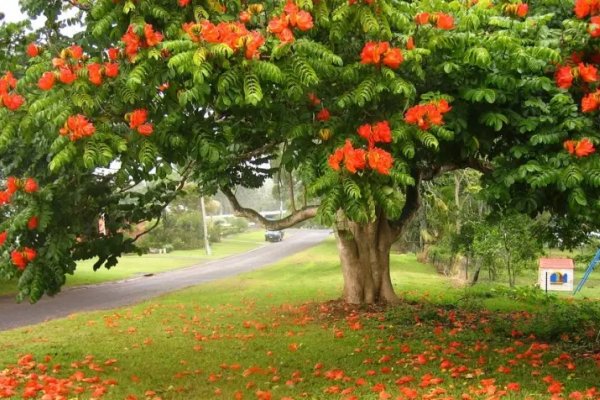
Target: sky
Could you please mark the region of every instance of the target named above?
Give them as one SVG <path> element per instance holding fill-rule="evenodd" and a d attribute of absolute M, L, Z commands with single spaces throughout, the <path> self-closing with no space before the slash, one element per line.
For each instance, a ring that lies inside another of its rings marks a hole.
<path fill-rule="evenodd" d="M 18 0 L 0 0 L 0 12 L 5 13 L 5 22 L 13 22 L 24 19 L 23 15 L 20 11 L 20 8 L 18 4 Z"/>

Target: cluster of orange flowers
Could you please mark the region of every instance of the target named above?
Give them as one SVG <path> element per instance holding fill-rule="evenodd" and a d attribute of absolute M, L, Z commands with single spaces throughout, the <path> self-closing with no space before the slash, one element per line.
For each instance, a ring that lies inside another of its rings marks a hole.
<path fill-rule="evenodd" d="M 405 114 L 405 122 L 410 124 L 417 125 L 420 129 L 425 130 L 429 129 L 433 125 L 439 126 L 444 124 L 443 115 L 452 109 L 446 100 L 442 99 L 440 100 L 418 105 L 411 107 Z"/>
<path fill-rule="evenodd" d="M 129 26 L 128 29 L 121 39 L 125 45 L 125 53 L 130 59 L 135 57 L 141 48 L 148 47 L 153 47 L 159 44 L 163 40 L 163 36 L 160 32 L 156 32 L 151 24 L 144 24 L 144 38 L 141 37 L 136 34 L 132 25 Z"/>
<path fill-rule="evenodd" d="M 589 33 L 593 37 L 600 37 L 600 16 L 596 14 L 600 13 L 600 0 L 576 0 L 574 10 L 577 17 L 581 19 L 591 16 L 590 20 L 590 24 L 588 28 Z"/>
<path fill-rule="evenodd" d="M 513 15 L 520 18 L 523 18 L 527 16 L 529 9 L 529 8 L 528 4 L 520 2 L 521 3 L 508 4 L 504 6 L 504 10 L 506 14 L 511 15 Z"/>
<path fill-rule="evenodd" d="M 25 192 L 29 194 L 36 192 L 38 189 L 38 185 L 35 179 L 31 178 L 21 179 L 11 176 L 7 178 L 6 188 L 4 191 L 0 191 L 0 205 L 8 204 L 13 196 L 17 191 L 21 189 Z"/>
<path fill-rule="evenodd" d="M 4 191 L 0 191 L 0 205 L 8 204 L 13 196 L 17 191 L 22 190 L 26 193 L 31 194 L 38 190 L 38 185 L 36 180 L 32 178 L 19 179 L 13 176 L 7 177 L 6 188 Z M 11 252 L 11 258 L 13 263 L 18 269 L 23 270 L 27 265 L 27 264 L 35 259 L 37 254 L 35 250 L 27 247 L 26 247 L 21 251 L 15 250 Z M 29 230 L 37 229 L 39 220 L 37 216 L 33 216 L 28 219 L 27 226 Z M 2 231 L 0 234 L 0 246 L 4 245 L 8 236 L 8 231 Z"/>
<path fill-rule="evenodd" d="M 580 78 L 584 82 L 590 83 L 598 81 L 598 73 L 597 68 L 592 65 L 587 65 L 581 62 L 576 67 L 566 66 L 559 66 L 556 71 L 555 76 L 555 80 L 558 87 L 566 89 L 571 87 L 575 78 Z"/>
<path fill-rule="evenodd" d="M 26 48 L 26 53 L 29 57 L 33 58 L 38 56 L 40 52 L 40 48 L 34 43 L 29 43 L 27 47 Z"/>
<path fill-rule="evenodd" d="M 11 72 L 7 72 L 4 76 L 0 78 L 0 106 L 3 106 L 13 111 L 17 110 L 24 102 L 24 98 L 21 96 L 13 92 L 11 93 L 16 87 L 17 81 Z"/>
<path fill-rule="evenodd" d="M 234 51 L 245 48 L 245 58 L 252 59 L 260 56 L 259 49 L 266 41 L 259 31 L 249 31 L 244 24 L 237 22 L 221 22 L 216 25 L 206 19 L 199 23 L 187 23 L 183 25 L 183 29 L 188 35 L 192 41 L 196 42 L 205 41 L 209 43 L 219 43 L 224 44 Z"/>
<path fill-rule="evenodd" d="M 279 17 L 275 17 L 269 21 L 268 30 L 276 35 L 280 41 L 286 43 L 293 42 L 295 38 L 291 28 L 295 27 L 302 31 L 310 30 L 313 26 L 313 20 L 312 15 L 308 12 L 300 9 L 296 4 L 291 1 L 288 1 L 284 8 L 284 12 Z"/>
<path fill-rule="evenodd" d="M 595 111 L 600 108 L 600 90 L 596 90 L 596 91 L 588 94 L 583 97 L 581 104 L 582 112 L 586 113 Z"/>
<path fill-rule="evenodd" d="M 37 256 L 36 250 L 28 247 L 24 247 L 23 250 L 13 250 L 11 253 L 11 259 L 16 268 L 20 270 L 24 270 L 29 263 L 35 260 Z"/>
<path fill-rule="evenodd" d="M 438 29 L 449 30 L 454 28 L 454 20 L 452 16 L 444 13 L 440 12 L 433 14 L 425 12 L 415 15 L 415 22 L 419 25 L 431 24 L 436 26 Z"/>
<path fill-rule="evenodd" d="M 83 62 L 84 58 L 83 49 L 79 46 L 74 45 L 61 52 L 60 57 L 54 58 L 52 62 L 57 69 L 56 71 L 50 71 L 44 72 L 38 81 L 38 87 L 42 90 L 46 91 L 52 89 L 57 78 L 61 82 L 68 85 L 74 82 L 77 78 L 77 72 L 83 68 Z M 103 64 L 97 63 L 91 63 L 87 65 L 88 77 L 90 81 L 95 85 L 101 85 L 103 75 L 112 78 L 117 78 L 119 71 L 119 65 L 115 61 L 118 57 L 118 49 L 116 53 L 111 49 L 109 52 L 109 61 Z"/>
<path fill-rule="evenodd" d="M 102 84 L 102 79 L 103 75 L 104 75 L 110 78 L 116 78 L 119 73 L 119 63 L 114 63 L 108 62 L 103 65 L 99 63 L 91 63 L 87 65 L 88 75 L 89 79 L 93 84 L 98 86 Z"/>
<path fill-rule="evenodd" d="M 368 140 L 368 146 L 367 150 L 360 148 L 354 148 L 351 141 L 347 139 L 344 146 L 336 149 L 332 155 L 328 158 L 328 163 L 331 168 L 336 171 L 340 171 L 342 161 L 346 170 L 353 174 L 368 167 L 382 175 L 389 175 L 393 164 L 393 158 L 390 153 L 380 148 L 375 147 L 375 143 L 391 143 L 391 131 L 388 121 L 383 121 L 372 125 L 366 124 L 359 127 L 357 131 L 359 135 Z"/>
<path fill-rule="evenodd" d="M 564 148 L 570 153 L 568 154 L 574 155 L 578 157 L 585 157 L 590 155 L 595 152 L 595 148 L 592 142 L 588 138 L 584 138 L 578 141 L 574 140 L 566 140 L 563 144 Z"/>
<path fill-rule="evenodd" d="M 64 136 L 68 136 L 71 141 L 75 141 L 85 137 L 89 137 L 95 132 L 95 128 L 93 124 L 84 116 L 80 114 L 76 114 L 78 115 L 69 116 L 64 126 L 59 131 L 60 135 Z"/>
<path fill-rule="evenodd" d="M 382 63 L 387 66 L 393 69 L 398 68 L 403 61 L 403 56 L 400 49 L 391 47 L 388 42 L 367 42 L 363 48 L 361 54 L 361 63 L 366 64 L 373 64 L 378 66 Z"/>
<path fill-rule="evenodd" d="M 132 112 L 126 115 L 126 120 L 128 120 L 130 128 L 135 130 L 142 135 L 147 136 L 151 135 L 153 132 L 153 124 L 147 122 L 148 115 L 148 111 L 145 109 L 137 109 Z"/>

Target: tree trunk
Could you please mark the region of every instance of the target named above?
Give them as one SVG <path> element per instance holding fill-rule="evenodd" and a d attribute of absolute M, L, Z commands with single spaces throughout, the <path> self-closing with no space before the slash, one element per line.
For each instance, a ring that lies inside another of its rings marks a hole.
<path fill-rule="evenodd" d="M 338 226 L 337 235 L 337 241 L 344 281 L 343 297 L 346 302 L 354 304 L 393 303 L 398 301 L 392 285 L 390 274 L 390 250 L 395 237 L 386 218 L 380 217 L 376 221 L 366 224 L 358 224 L 344 219 Z"/>
<path fill-rule="evenodd" d="M 471 281 L 471 286 L 475 285 L 478 281 L 481 269 L 481 264 L 480 262 L 476 262 L 476 269 L 473 275 L 473 277 Z"/>

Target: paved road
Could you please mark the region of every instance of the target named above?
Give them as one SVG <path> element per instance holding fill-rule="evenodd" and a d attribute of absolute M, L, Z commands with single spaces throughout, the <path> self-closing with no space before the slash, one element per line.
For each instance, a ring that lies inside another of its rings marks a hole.
<path fill-rule="evenodd" d="M 287 232 L 284 242 L 272 243 L 249 252 L 176 270 L 166 272 L 147 277 L 143 277 L 91 286 L 69 288 L 53 297 L 45 297 L 34 305 L 27 303 L 16 304 L 13 297 L 0 297 L 0 331 L 38 323 L 48 320 L 66 316 L 75 312 L 114 308 L 139 302 L 169 292 L 253 270 L 275 262 L 287 256 L 314 246 L 324 240 L 330 233 L 325 230 L 295 230 Z"/>

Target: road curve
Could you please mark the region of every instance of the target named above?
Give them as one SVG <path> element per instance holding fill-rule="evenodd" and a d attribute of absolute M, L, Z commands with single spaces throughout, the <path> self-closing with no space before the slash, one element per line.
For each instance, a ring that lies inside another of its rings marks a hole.
<path fill-rule="evenodd" d="M 326 230 L 293 230 L 293 234 L 287 235 L 284 241 L 267 245 L 244 253 L 175 270 L 163 272 L 149 277 L 142 277 L 90 286 L 69 288 L 53 297 L 46 296 L 34 305 L 27 303 L 16 304 L 13 297 L 0 297 L 0 331 L 26 326 L 57 318 L 64 317 L 76 312 L 108 309 L 133 304 L 162 294 L 256 269 L 278 261 L 292 254 L 309 248 L 323 241 L 330 233 Z"/>

